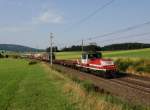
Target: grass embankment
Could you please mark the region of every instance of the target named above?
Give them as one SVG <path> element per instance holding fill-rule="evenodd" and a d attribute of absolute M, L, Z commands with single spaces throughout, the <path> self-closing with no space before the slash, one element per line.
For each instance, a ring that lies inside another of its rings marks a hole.
<path fill-rule="evenodd" d="M 74 108 L 67 100 L 65 96 L 62 95 L 64 94 L 60 92 L 59 83 L 57 86 L 57 84 L 53 79 L 54 76 L 52 74 L 54 74 L 55 73 L 50 74 L 44 70 L 41 64 L 29 65 L 28 66 L 28 61 L 15 59 L 0 59 L 0 110 L 73 110 Z"/>
<path fill-rule="evenodd" d="M 57 74 L 59 78 L 61 74 L 61 79 L 64 78 L 64 82 L 66 82 L 62 85 L 62 89 L 67 97 L 68 97 L 73 104 L 74 105 L 76 105 L 77 109 L 80 110 L 149 110 L 150 108 L 150 107 L 142 105 L 138 105 L 128 102 L 125 101 L 121 99 L 111 95 L 109 93 L 102 90 L 98 90 L 90 81 L 86 80 L 81 80 L 76 77 L 72 75 L 68 75 L 67 73 L 62 73 L 64 74 L 57 73 Z"/>
<path fill-rule="evenodd" d="M 95 92 L 97 91 L 95 87 L 90 81 L 86 80 L 82 80 L 82 81 L 78 79 L 78 78 L 71 75 L 71 76 L 66 73 L 61 73 L 54 70 L 55 72 L 55 77 L 54 81 L 60 83 L 61 83 L 61 88 L 64 93 L 65 96 L 69 99 L 73 106 L 74 105 L 77 110 L 149 110 L 150 108 L 150 107 L 142 105 L 138 105 L 131 103 L 129 103 L 125 101 L 111 95 L 110 94 L 103 91 L 99 92 Z M 47 64 L 46 66 L 45 64 L 47 72 L 48 71 L 50 71 L 50 68 L 47 68 Z"/>

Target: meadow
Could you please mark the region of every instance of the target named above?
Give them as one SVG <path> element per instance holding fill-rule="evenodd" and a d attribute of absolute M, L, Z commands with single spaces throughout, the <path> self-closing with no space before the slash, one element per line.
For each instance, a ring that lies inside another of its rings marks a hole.
<path fill-rule="evenodd" d="M 139 58 L 150 59 L 150 48 L 146 48 L 148 49 L 143 49 L 131 50 L 117 51 L 102 51 L 103 57 L 113 58 L 117 57 L 121 57 L 122 59 L 122 57 L 127 58 Z M 75 59 L 80 58 L 81 52 L 57 52 L 56 54 L 56 58 L 59 59 Z"/>
<path fill-rule="evenodd" d="M 44 69 L 41 64 L 29 65 L 28 66 L 28 61 L 24 60 L 12 59 L 0 59 L 0 110 L 72 110 L 74 109 L 60 91 L 60 89 L 51 78 L 54 75 L 49 75 Z"/>
<path fill-rule="evenodd" d="M 142 49 L 132 50 L 118 51 L 108 52 L 104 52 L 104 57 L 118 57 L 133 58 L 139 58 L 150 59 L 150 48 L 146 48 L 148 49 Z"/>

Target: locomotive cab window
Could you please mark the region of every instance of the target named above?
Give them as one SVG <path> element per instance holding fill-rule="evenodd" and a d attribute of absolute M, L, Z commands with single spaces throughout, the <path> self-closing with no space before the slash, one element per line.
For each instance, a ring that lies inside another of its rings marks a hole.
<path fill-rule="evenodd" d="M 93 54 L 88 54 L 88 58 L 91 59 L 92 59 L 95 58 L 93 59 L 97 58 L 101 58 L 102 57 L 101 53 L 91 53 Z"/>
<path fill-rule="evenodd" d="M 86 54 L 82 54 L 82 59 L 86 59 Z"/>

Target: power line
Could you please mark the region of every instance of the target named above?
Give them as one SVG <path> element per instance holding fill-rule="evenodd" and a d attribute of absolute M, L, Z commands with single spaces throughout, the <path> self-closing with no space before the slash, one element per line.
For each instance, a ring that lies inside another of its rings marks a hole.
<path fill-rule="evenodd" d="M 100 11 L 102 10 L 114 2 L 116 0 L 112 0 L 108 2 L 94 11 L 86 17 L 82 19 L 77 23 L 80 24 L 86 21 L 92 17 Z"/>
<path fill-rule="evenodd" d="M 107 37 L 113 35 L 122 33 L 130 31 L 135 29 L 140 28 L 146 25 L 150 25 L 150 21 L 148 21 L 146 22 L 132 26 L 126 28 L 120 29 L 119 30 L 108 33 L 94 37 L 91 37 L 84 39 L 77 40 L 69 42 L 69 43 L 73 42 L 71 43 L 80 42 L 82 41 L 80 40 L 84 40 L 84 42 L 87 41 L 96 39 L 101 38 Z M 63 44 L 65 44 L 64 42 Z"/>
<path fill-rule="evenodd" d="M 121 37 L 117 37 L 113 39 L 109 39 L 101 41 L 99 41 L 104 43 L 105 42 L 110 42 L 108 41 L 119 39 L 119 38 L 122 39 L 127 38 L 125 39 L 133 37 L 132 38 L 142 37 L 146 35 L 150 35 L 150 32 L 146 32 L 144 33 L 143 33 L 131 35 Z"/>
<path fill-rule="evenodd" d="M 70 30 L 70 29 L 73 29 L 75 25 L 78 25 L 83 23 L 89 19 L 99 12 L 101 11 L 108 6 L 111 5 L 115 0 L 111 0 L 109 1 L 100 7 L 93 11 L 92 13 L 89 14 L 90 14 L 82 19 L 75 24 L 74 24 L 68 28 Z M 80 42 L 81 40 L 76 40 L 76 41 L 73 41 L 73 44 L 74 42 Z M 62 44 L 64 44 L 63 42 Z M 64 30 L 67 31 L 67 30 Z M 83 40 L 83 39 L 82 40 Z"/>
<path fill-rule="evenodd" d="M 101 35 L 94 37 L 87 38 L 86 40 L 93 40 L 94 39 L 106 37 L 112 35 L 121 33 L 129 31 L 142 27 L 146 25 L 149 25 L 150 23 L 150 21 L 146 22 L 144 22 L 144 23 L 132 26 L 122 29 L 112 32 Z"/>
<path fill-rule="evenodd" d="M 116 0 L 110 0 L 110 1 L 106 3 L 100 7 L 95 10 L 87 16 L 80 20 L 75 24 L 74 24 L 71 26 L 70 26 L 69 30 L 74 28 L 75 25 L 80 25 L 92 17 L 96 14 L 104 9 L 115 1 Z M 66 29 L 66 31 L 67 31 L 67 30 Z"/>
<path fill-rule="evenodd" d="M 144 32 L 146 33 L 132 34 L 134 35 L 122 36 L 124 37 L 120 36 L 122 37 L 117 37 L 113 39 L 109 39 L 98 42 L 98 43 L 102 42 L 103 43 L 116 40 L 117 39 L 123 39 L 127 38 L 125 39 L 133 37 L 131 38 L 138 38 L 139 37 L 144 39 L 143 36 L 150 35 L 150 32 Z M 83 43 L 83 39 L 82 42 Z M 80 41 L 81 41 L 81 40 L 80 39 Z M 84 44 L 82 44 L 82 45 L 83 45 Z"/>

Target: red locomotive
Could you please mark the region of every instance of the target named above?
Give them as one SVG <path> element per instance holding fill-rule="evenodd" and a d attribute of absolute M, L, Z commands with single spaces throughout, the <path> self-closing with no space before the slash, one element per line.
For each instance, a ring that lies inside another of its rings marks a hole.
<path fill-rule="evenodd" d="M 95 71 L 100 74 L 105 73 L 102 75 L 107 75 L 107 74 L 111 75 L 115 75 L 116 71 L 117 73 L 117 68 L 113 61 L 110 59 L 106 59 L 102 58 L 102 54 L 99 52 L 85 52 L 87 53 L 83 53 L 80 60 L 77 60 L 77 62 L 76 66 L 82 68 L 84 68 L 88 70 L 92 70 Z"/>

